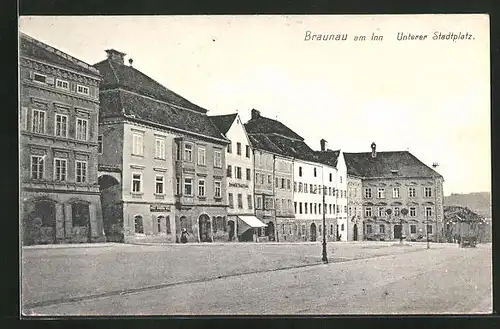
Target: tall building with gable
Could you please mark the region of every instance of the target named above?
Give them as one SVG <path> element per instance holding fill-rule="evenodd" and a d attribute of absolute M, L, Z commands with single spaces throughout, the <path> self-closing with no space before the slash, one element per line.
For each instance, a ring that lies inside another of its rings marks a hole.
<path fill-rule="evenodd" d="M 364 238 L 368 240 L 389 240 L 398 239 L 402 236 L 408 240 L 417 240 L 428 237 L 434 241 L 441 241 L 443 237 L 443 178 L 441 174 L 423 163 L 411 153 L 407 151 L 378 152 L 375 143 L 371 143 L 372 152 L 352 153 L 344 153 L 347 167 L 347 174 L 351 177 L 352 181 L 361 180 L 361 189 L 363 232 Z M 349 184 L 349 188 L 355 188 L 358 193 L 357 184 Z M 357 215 L 360 210 L 356 208 L 355 212 L 351 212 L 351 216 Z M 360 195 L 350 190 L 348 195 Z"/>
<path fill-rule="evenodd" d="M 20 52 L 20 103 L 19 114 L 20 146 L 19 150 L 20 170 L 20 210 L 22 225 L 22 240 L 25 245 L 38 244 L 96 242 L 105 240 L 102 220 L 98 181 L 98 140 L 99 86 L 101 79 L 99 71 L 88 64 L 53 47 L 22 33 L 19 40 Z"/>
<path fill-rule="evenodd" d="M 226 214 L 227 203 L 225 151 L 228 141 L 207 115 L 207 110 L 194 104 L 170 90 L 132 66 L 133 62 L 130 58 L 128 66 L 124 62 L 125 53 L 109 48 L 106 59 L 94 65 L 104 77 L 99 91 L 101 104 L 99 134 L 102 150 L 99 156 L 99 182 L 101 190 L 105 231 L 109 239 L 116 241 L 161 241 L 170 242 L 179 241 L 183 228 L 187 231 L 188 241 L 205 242 L 228 240 L 229 235 Z"/>

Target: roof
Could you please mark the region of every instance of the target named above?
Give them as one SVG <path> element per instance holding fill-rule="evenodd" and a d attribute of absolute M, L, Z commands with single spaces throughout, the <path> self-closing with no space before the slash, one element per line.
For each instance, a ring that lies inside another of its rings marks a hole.
<path fill-rule="evenodd" d="M 276 146 L 266 135 L 259 135 L 255 134 L 257 135 L 249 135 L 249 139 L 252 146 L 252 148 L 266 151 L 279 154 L 282 152 L 281 149 Z"/>
<path fill-rule="evenodd" d="M 259 117 L 249 120 L 245 125 L 246 130 L 248 134 L 260 133 L 261 134 L 277 134 L 285 136 L 293 139 L 304 140 L 303 138 L 285 125 L 279 121 L 264 117 L 259 115 Z"/>
<path fill-rule="evenodd" d="M 218 128 L 222 134 L 226 135 L 233 123 L 237 116 L 237 113 L 234 113 L 234 114 L 210 116 L 209 117 L 212 121 Z"/>
<path fill-rule="evenodd" d="M 19 42 L 20 50 L 20 56 L 25 56 L 61 66 L 80 72 L 92 75 L 98 78 L 100 75 L 98 70 L 90 65 L 53 47 L 31 37 L 23 33 L 20 33 L 20 38 Z"/>
<path fill-rule="evenodd" d="M 128 90 L 169 103 L 176 106 L 185 108 L 205 114 L 207 110 L 191 102 L 162 85 L 158 82 L 133 67 L 125 65 L 109 59 L 107 59 L 93 65 L 101 72 L 104 79 L 100 86 L 100 90 L 104 90 L 115 89 L 119 87 Z"/>
<path fill-rule="evenodd" d="M 426 165 L 408 151 L 395 151 L 391 152 L 377 152 L 376 157 L 372 157 L 372 152 L 354 153 L 343 153 L 347 169 L 347 173 L 353 175 L 368 178 L 372 177 L 383 178 L 408 177 L 443 177 L 438 173 Z"/>
<path fill-rule="evenodd" d="M 444 209 L 444 217 L 447 221 L 448 220 L 456 221 L 457 219 L 461 221 L 472 222 L 476 222 L 483 221 L 484 218 L 471 210 L 469 208 L 460 206 L 445 206 Z"/>
<path fill-rule="evenodd" d="M 328 149 L 325 151 L 315 151 L 314 153 L 318 161 L 323 164 L 336 168 L 338 163 L 338 159 L 340 154 L 340 150 L 334 150 Z"/>
<path fill-rule="evenodd" d="M 117 90 L 108 91 L 100 94 L 100 119 L 111 117 L 118 117 L 126 115 L 135 117 L 135 119 L 154 123 L 186 131 L 221 140 L 226 140 L 207 115 L 202 113 L 184 109 L 180 109 L 169 105 L 169 104 L 139 95 L 132 92 L 117 89 Z"/>

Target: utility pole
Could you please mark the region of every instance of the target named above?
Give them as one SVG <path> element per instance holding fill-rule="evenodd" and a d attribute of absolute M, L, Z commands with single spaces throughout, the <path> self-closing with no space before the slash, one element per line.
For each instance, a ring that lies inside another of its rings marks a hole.
<path fill-rule="evenodd" d="M 323 206 L 323 228 L 322 232 L 323 234 L 322 253 L 322 260 L 325 264 L 328 263 L 327 255 L 326 240 L 326 214 L 325 216 L 326 211 L 325 202 L 326 186 L 323 185 L 322 190 L 323 188 L 322 208 Z"/>

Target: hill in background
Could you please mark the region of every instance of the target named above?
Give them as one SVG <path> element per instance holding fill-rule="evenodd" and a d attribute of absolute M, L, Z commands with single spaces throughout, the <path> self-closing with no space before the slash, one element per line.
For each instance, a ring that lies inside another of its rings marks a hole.
<path fill-rule="evenodd" d="M 479 192 L 475 193 L 462 194 L 453 193 L 449 196 L 445 196 L 444 203 L 445 206 L 461 206 L 466 207 L 480 215 L 486 218 L 491 218 L 491 196 L 490 192 Z"/>

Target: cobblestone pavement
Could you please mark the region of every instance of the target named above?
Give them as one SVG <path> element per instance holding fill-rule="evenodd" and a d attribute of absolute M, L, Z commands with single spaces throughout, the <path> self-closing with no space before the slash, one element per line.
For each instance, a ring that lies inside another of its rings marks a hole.
<path fill-rule="evenodd" d="M 415 243 L 400 247 L 394 243 L 362 242 L 356 243 L 329 243 L 329 264 L 321 265 L 321 244 L 256 244 L 170 245 L 146 246 L 111 244 L 98 247 L 23 248 L 23 301 L 25 314 L 69 315 L 176 314 L 291 314 L 440 313 L 491 312 L 491 245 L 482 245 L 474 249 L 460 249 L 456 245 L 432 244 L 430 250 L 425 250 L 425 244 Z"/>

